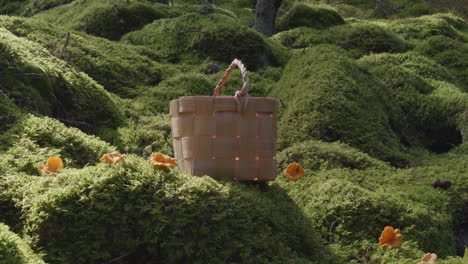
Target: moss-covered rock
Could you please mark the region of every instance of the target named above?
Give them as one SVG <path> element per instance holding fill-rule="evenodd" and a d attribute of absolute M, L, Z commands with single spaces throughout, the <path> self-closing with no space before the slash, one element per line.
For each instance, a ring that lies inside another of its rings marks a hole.
<path fill-rule="evenodd" d="M 209 177 L 194 177 L 152 168 L 147 161 L 130 156 L 121 164 L 114 166 L 103 164 L 82 169 L 65 171 L 53 178 L 40 178 L 30 187 L 24 189 L 24 206 L 26 213 L 26 232 L 32 236 L 34 247 L 41 247 L 46 252 L 46 260 L 55 263 L 69 262 L 80 263 L 101 263 L 128 254 L 119 260 L 123 263 L 140 263 L 157 260 L 166 263 L 180 263 L 189 261 L 193 263 L 296 263 L 301 259 L 305 263 L 309 263 L 320 254 L 321 247 L 319 238 L 295 206 L 279 189 L 263 192 L 253 186 L 246 186 L 236 183 L 218 183 Z M 67 243 L 71 238 L 75 243 Z"/>
<path fill-rule="evenodd" d="M 142 87 L 140 95 L 134 99 L 131 105 L 137 109 L 136 111 L 146 115 L 154 115 L 160 113 L 169 113 L 169 102 L 174 99 L 184 96 L 208 96 L 213 94 L 216 85 L 224 73 L 224 68 L 217 73 L 209 75 L 200 73 L 204 71 L 203 64 L 199 67 L 194 67 L 182 70 L 180 73 L 176 73 L 172 76 L 163 81 L 159 85 L 152 87 Z M 264 77 L 261 73 L 249 72 L 250 84 L 249 95 L 254 96 L 266 96 L 275 83 L 268 76 Z M 243 84 L 242 76 L 238 70 L 235 70 L 221 91 L 221 95 L 233 96 L 236 91 L 240 90 Z M 277 72 L 273 78 L 277 78 L 281 74 Z"/>
<path fill-rule="evenodd" d="M 122 40 L 137 45 L 144 45 L 152 49 L 163 58 L 170 62 L 176 63 L 181 62 L 196 64 L 207 58 L 224 63 L 229 63 L 235 58 L 242 60 L 246 65 L 248 69 L 254 70 L 258 68 L 269 64 L 278 65 L 284 63 L 287 59 L 286 49 L 280 45 L 269 42 L 262 35 L 247 27 L 239 24 L 236 19 L 223 14 L 215 13 L 207 15 L 202 15 L 194 13 L 190 13 L 179 17 L 171 19 L 162 19 L 158 20 L 138 31 L 132 32 L 124 36 Z"/>
<path fill-rule="evenodd" d="M 390 54 L 386 53 L 382 54 L 374 54 L 367 56 L 362 57 L 358 62 L 361 65 L 368 68 L 377 66 L 382 65 L 388 65 L 401 66 L 419 75 L 424 78 L 428 78 L 437 80 L 442 81 L 453 82 L 454 78 L 446 68 L 427 57 L 419 54 L 415 52 L 406 52 L 408 53 L 396 54 Z"/>
<path fill-rule="evenodd" d="M 2 90 L 7 92 L 17 105 L 25 109 L 76 123 L 84 122 L 91 126 L 114 126 L 122 120 L 122 113 L 108 93 L 99 85 L 86 75 L 73 69 L 63 61 L 56 58 L 40 45 L 31 41 L 16 36 L 4 28 L 0 28 L 0 65 L 4 70 L 0 75 L 0 79 L 2 83 Z"/>
<path fill-rule="evenodd" d="M 110 1 L 76 0 L 69 4 L 43 12 L 34 17 L 53 24 L 57 23 L 65 27 L 76 30 L 83 31 L 91 35 L 102 37 L 113 40 L 119 40 L 125 33 L 136 30 L 147 24 L 152 22 L 157 19 L 164 18 L 170 15 L 170 10 L 167 5 L 159 4 L 152 4 L 146 1 L 134 1 L 130 2 L 122 0 L 118 1 Z"/>
<path fill-rule="evenodd" d="M 423 0 L 395 0 L 391 1 L 394 11 L 392 11 L 400 17 L 410 17 L 426 15 L 430 14 L 431 10 L 431 4 Z"/>
<path fill-rule="evenodd" d="M 187 73 L 181 73 L 162 82 L 157 86 L 148 88 L 142 91 L 141 95 L 136 100 L 141 103 L 152 113 L 168 112 L 169 102 L 172 100 L 182 96 L 194 96 L 198 95 L 205 96 L 211 95 L 215 87 L 215 83 L 211 83 L 207 77 L 201 74 Z"/>
<path fill-rule="evenodd" d="M 458 83 L 456 78 L 444 67 L 429 59 L 414 52 L 402 54 L 382 54 L 363 57 L 359 62 L 367 68 L 393 90 L 393 94 L 402 108 L 407 125 L 402 130 L 410 145 L 420 144 L 438 152 L 445 152 L 462 142 L 461 130 L 466 122 L 463 117 L 468 101 L 465 93 L 452 83 Z"/>
<path fill-rule="evenodd" d="M 110 141 L 121 151 L 127 153 L 132 153 L 142 155 L 145 157 L 149 157 L 152 152 L 160 152 L 173 156 L 172 138 L 171 134 L 170 119 L 170 115 L 159 115 L 157 116 L 141 116 L 135 121 L 129 121 L 128 126 L 117 128 L 116 133 Z"/>
<path fill-rule="evenodd" d="M 345 144 L 337 142 L 329 143 L 315 140 L 311 140 L 294 144 L 294 145 L 283 150 L 277 154 L 278 168 L 281 173 L 290 163 L 295 162 L 300 163 L 305 168 L 309 170 L 326 170 L 336 168 L 363 169 L 374 167 L 384 168 L 388 165 L 380 161 Z"/>
<path fill-rule="evenodd" d="M 310 28 L 301 27 L 278 33 L 274 38 L 287 47 L 298 48 L 308 47 L 320 44 L 333 44 L 341 47 L 349 51 L 355 57 L 359 57 L 370 53 L 395 52 L 402 52 L 408 50 L 411 46 L 400 37 L 388 30 L 376 25 L 368 23 L 357 22 L 344 25 L 336 26 L 323 30 L 318 30 Z"/>
<path fill-rule="evenodd" d="M 22 240 L 19 236 L 14 233 L 10 231 L 8 226 L 0 222 L 0 264 L 46 264 L 38 255 L 36 255 L 33 251 L 27 244 L 26 242 Z"/>
<path fill-rule="evenodd" d="M 389 28 L 393 31 L 397 33 L 403 34 L 406 38 L 425 39 L 437 35 L 443 35 L 455 39 L 464 39 L 463 35 L 456 29 L 460 26 L 462 19 L 457 17 L 453 15 L 446 15 L 436 14 L 434 15 L 430 15 L 413 18 L 409 18 L 397 20 L 392 21 L 389 25 Z"/>
<path fill-rule="evenodd" d="M 138 48 L 113 42 L 108 40 L 87 35 L 83 33 L 71 31 L 69 41 L 65 50 L 63 50 L 69 30 L 48 24 L 36 19 L 29 19 L 16 17 L 0 16 L 0 26 L 7 29 L 17 36 L 22 37 L 41 44 L 53 55 L 62 59 L 78 70 L 86 73 L 100 84 L 107 90 L 125 96 L 135 96 L 136 91 L 136 87 L 143 85 L 153 85 L 157 83 L 161 80 L 161 66 L 153 59 L 156 59 L 153 53 L 143 48 Z"/>
<path fill-rule="evenodd" d="M 401 116 L 402 122 L 402 132 L 408 145 L 417 146 L 423 146 L 438 152 L 444 152 L 461 143 L 461 135 L 460 131 L 463 121 L 462 117 L 465 109 L 468 105 L 467 96 L 458 88 L 450 83 L 428 79 L 424 79 L 416 74 L 401 66 L 383 65 L 370 69 L 370 71 L 381 80 L 384 84 L 392 89 L 392 93 L 401 107 L 404 114 Z"/>
<path fill-rule="evenodd" d="M 393 199 L 379 200 L 377 194 L 365 189 L 345 180 L 332 179 L 314 183 L 313 176 L 309 174 L 301 183 L 285 183 L 291 196 L 304 210 L 306 214 L 329 242 L 351 243 L 357 240 L 361 240 L 378 236 L 385 225 L 396 222 L 398 217 L 397 212 L 401 212 L 404 209 Z M 373 215 L 378 215 L 378 217 L 373 217 Z"/>
<path fill-rule="evenodd" d="M 104 142 L 93 136 L 88 135 L 75 128 L 69 128 L 54 119 L 45 117 L 41 118 L 31 115 L 27 115 L 14 126 L 0 137 L 1 146 L 13 146 L 22 147 L 19 151 L 7 152 L 12 158 L 4 158 L 2 162 L 14 167 L 20 171 L 32 174 L 37 174 L 37 166 L 45 162 L 49 156 L 57 155 L 62 157 L 65 161 L 66 165 L 72 167 L 80 167 L 89 163 L 94 164 L 104 154 L 115 150 L 109 144 Z M 21 156 L 29 150 L 31 155 L 29 156 Z M 23 139 L 26 140 L 23 144 L 18 145 Z M 39 151 L 38 147 L 45 149 Z"/>
<path fill-rule="evenodd" d="M 21 186 L 28 186 L 32 180 L 40 176 L 37 169 L 38 166 L 43 164 L 47 161 L 48 157 L 55 156 L 61 157 L 64 161 L 65 169 L 76 167 L 80 168 L 86 165 L 95 164 L 102 155 L 115 149 L 108 144 L 92 136 L 87 135 L 75 128 L 68 128 L 56 120 L 49 118 L 40 118 L 29 115 L 25 115 L 9 130 L 0 135 L 0 209 L 2 213 L 0 216 L 0 221 L 8 224 L 16 231 L 20 232 L 22 225 L 21 217 L 22 213 L 21 204 L 22 194 L 16 190 Z"/>
<path fill-rule="evenodd" d="M 285 68 L 281 79 L 273 89 L 271 95 L 281 100 L 286 105 L 281 114 L 278 126 L 279 140 L 279 146 L 283 148 L 289 146 L 293 143 L 305 141 L 311 139 L 319 139 L 327 142 L 340 140 L 369 154 L 380 159 L 402 165 L 402 160 L 399 154 L 400 150 L 400 143 L 390 124 L 390 118 L 396 104 L 392 100 L 389 90 L 381 86 L 372 76 L 356 65 L 352 59 L 347 56 L 345 50 L 332 46 L 318 46 L 313 48 L 298 52 Z"/>
<path fill-rule="evenodd" d="M 434 36 L 427 39 L 415 48 L 415 51 L 431 58 L 440 64 L 448 68 L 456 79 L 456 83 L 460 85 L 465 91 L 468 91 L 468 44 L 443 36 Z"/>
<path fill-rule="evenodd" d="M 370 167 L 364 170 L 335 169 L 322 171 L 306 170 L 305 176 L 298 181 L 286 181 L 280 178 L 277 182 L 304 211 L 307 216 L 314 220 L 313 223 L 330 242 L 345 245 L 353 244 L 352 248 L 358 251 L 360 241 L 369 240 L 377 248 L 378 238 L 384 226 L 390 225 L 401 229 L 404 242 L 415 243 L 415 248 L 428 252 L 436 252 L 441 258 L 455 254 L 455 235 L 453 231 L 457 221 L 457 213 L 464 198 L 460 199 L 458 195 L 459 191 L 454 189 L 448 192 L 432 188 L 431 183 L 439 176 L 457 183 L 462 192 L 467 184 L 462 175 L 465 163 L 457 165 L 450 169 L 450 165 L 444 164 L 441 158 L 437 164 L 427 164 L 414 169 L 400 170 L 395 170 L 388 167 Z M 438 240 L 430 239 L 437 236 Z M 443 175 L 438 172 L 446 171 Z M 433 159 L 427 162 L 432 163 Z M 363 224 L 358 223 L 363 220 Z M 361 254 L 357 252 L 352 254 Z"/>
<path fill-rule="evenodd" d="M 11 0 L 4 3 L 0 3 L 0 14 L 15 15 L 19 15 L 30 16 L 40 12 L 54 8 L 71 2 L 75 0 Z"/>
<path fill-rule="evenodd" d="M 282 31 L 287 30 L 294 28 L 301 27 L 309 27 L 319 29 L 321 29 L 336 25 L 344 24 L 345 22 L 343 18 L 332 7 L 323 5 L 315 6 L 304 4 L 296 4 L 291 8 L 282 16 L 278 17 L 276 26 L 278 31 Z"/>

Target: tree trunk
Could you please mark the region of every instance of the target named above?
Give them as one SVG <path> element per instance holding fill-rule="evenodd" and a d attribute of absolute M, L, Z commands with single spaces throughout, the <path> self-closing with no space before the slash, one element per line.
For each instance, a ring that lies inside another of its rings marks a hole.
<path fill-rule="evenodd" d="M 275 32 L 275 25 L 276 13 L 281 3 L 281 0 L 257 0 L 256 9 L 256 18 L 254 26 L 255 30 L 267 36 L 272 36 Z"/>

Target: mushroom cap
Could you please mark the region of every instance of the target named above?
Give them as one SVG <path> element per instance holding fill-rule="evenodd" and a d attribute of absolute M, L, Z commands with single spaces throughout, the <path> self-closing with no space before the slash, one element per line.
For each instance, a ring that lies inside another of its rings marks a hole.
<path fill-rule="evenodd" d="M 303 177 L 304 175 L 304 170 L 302 166 L 298 163 L 290 163 L 285 170 L 285 174 L 289 181 L 290 180 L 297 180 Z"/>
<path fill-rule="evenodd" d="M 379 238 L 379 246 L 382 247 L 388 247 L 397 248 L 401 247 L 402 241 L 402 236 L 399 229 L 395 229 L 391 226 L 385 226 L 384 230 Z"/>
<path fill-rule="evenodd" d="M 152 153 L 150 157 L 150 162 L 153 166 L 154 167 L 174 168 L 177 164 L 176 159 L 158 152 L 154 153 Z"/>
<path fill-rule="evenodd" d="M 435 253 L 427 253 L 422 257 L 421 262 L 418 263 L 422 264 L 435 264 L 438 257 Z"/>
<path fill-rule="evenodd" d="M 123 154 L 121 154 L 117 152 L 112 152 L 102 156 L 100 159 L 101 162 L 109 164 L 117 164 L 123 161 L 127 156 Z"/>
<path fill-rule="evenodd" d="M 61 158 L 59 157 L 50 157 L 47 161 L 47 163 L 48 171 L 53 172 L 55 172 L 62 168 L 63 168 L 63 162 Z"/>

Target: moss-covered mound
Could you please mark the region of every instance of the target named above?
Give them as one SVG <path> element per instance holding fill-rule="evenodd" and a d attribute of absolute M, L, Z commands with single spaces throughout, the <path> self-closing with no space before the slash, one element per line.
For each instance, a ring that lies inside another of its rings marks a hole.
<path fill-rule="evenodd" d="M 0 216 L 0 222 L 5 222 L 17 231 L 21 230 L 22 223 L 20 219 L 22 208 L 17 203 L 21 204 L 22 195 L 16 191 L 17 184 L 28 184 L 39 175 L 37 167 L 45 163 L 48 157 L 54 156 L 63 158 L 66 168 L 76 167 L 80 168 L 85 165 L 94 164 L 104 153 L 108 153 L 114 150 L 110 145 L 92 136 L 87 135 L 75 128 L 69 128 L 54 119 L 48 118 L 40 118 L 30 115 L 25 115 L 8 131 L 0 135 L 0 209 L 2 213 Z"/>
<path fill-rule="evenodd" d="M 160 261 L 166 263 L 297 263 L 302 259 L 303 263 L 309 263 L 321 248 L 318 237 L 309 227 L 309 223 L 291 201 L 277 189 L 264 193 L 256 188 L 233 183 L 220 184 L 209 178 L 188 176 L 152 168 L 147 161 L 130 156 L 124 163 L 114 166 L 103 164 L 78 170 L 69 169 L 52 178 L 40 178 L 29 187 L 23 189 L 24 193 L 23 204 L 26 209 L 26 232 L 32 236 L 35 247 L 43 248 L 46 254 L 46 260 L 52 263 L 102 263 L 121 256 L 120 263 L 145 263 L 149 261 Z"/>
<path fill-rule="evenodd" d="M 40 12 L 54 8 L 71 2 L 75 0 L 10 0 L 8 1 L 3 1 L 0 4 L 0 14 L 15 15 L 21 15 L 30 16 Z"/>
<path fill-rule="evenodd" d="M 415 48 L 415 51 L 431 58 L 440 64 L 448 68 L 457 80 L 456 82 L 463 88 L 465 92 L 468 91 L 468 44 L 443 36 L 434 36 L 427 39 Z"/>
<path fill-rule="evenodd" d="M 21 153 L 10 153 L 12 158 L 4 158 L 2 163 L 10 163 L 24 172 L 34 175 L 37 171 L 36 167 L 40 165 L 39 161 L 43 162 L 44 157 L 53 156 L 52 154 L 60 156 L 64 159 L 67 166 L 72 167 L 80 167 L 90 163 L 94 164 L 103 154 L 108 153 L 115 149 L 108 144 L 93 136 L 88 135 L 75 128 L 69 128 L 54 119 L 45 117 L 41 118 L 31 115 L 27 115 L 8 131 L 0 136 L 0 141 L 3 146 L 12 146 L 18 144 L 22 139 L 26 139 L 43 148 L 55 149 L 58 152 L 48 153 L 41 153 L 45 155 L 30 155 L 35 160 L 29 160 L 25 157 L 21 157 Z M 29 148 L 25 145 L 25 149 Z"/>
<path fill-rule="evenodd" d="M 139 96 L 135 98 L 134 102 L 142 106 L 141 111 L 151 115 L 158 113 L 168 113 L 170 100 L 183 96 L 207 96 L 212 95 L 217 83 L 224 73 L 224 69 L 217 73 L 210 75 L 202 74 L 195 71 L 188 71 L 179 73 L 163 81 L 156 86 L 152 87 L 147 87 L 142 90 Z M 274 84 L 274 81 L 264 77 L 258 73 L 253 72 L 249 72 L 250 84 L 249 96 L 266 96 L 268 92 Z M 233 96 L 237 90 L 241 89 L 243 84 L 242 75 L 236 69 L 221 91 L 221 95 Z"/>
<path fill-rule="evenodd" d="M 145 89 L 137 99 L 140 102 L 152 113 L 168 112 L 169 102 L 172 100 L 182 96 L 192 96 L 199 95 L 203 96 L 212 95 L 215 85 L 215 83 L 210 82 L 206 76 L 199 74 L 181 73 L 162 82 L 157 86 Z"/>
<path fill-rule="evenodd" d="M 342 170 L 319 171 L 319 174 L 309 170 L 303 178 L 295 182 L 278 181 L 279 185 L 286 190 L 291 197 L 311 220 L 313 224 L 328 241 L 340 245 L 347 245 L 365 240 L 376 242 L 384 227 L 388 225 L 400 228 L 404 237 L 404 241 L 412 241 L 417 243 L 417 247 L 428 252 L 436 251 L 441 256 L 453 255 L 455 251 L 455 242 L 453 230 L 453 219 L 454 207 L 444 207 L 450 200 L 449 196 L 434 189 L 428 184 L 422 187 L 412 183 L 409 187 L 395 186 L 381 179 L 395 173 L 388 169 L 384 170 L 373 169 L 368 171 Z M 430 239 L 434 236 L 438 236 L 438 240 Z"/>
<path fill-rule="evenodd" d="M 465 176 L 467 160 L 460 156 L 448 156 L 442 157 L 422 152 L 416 153 L 419 159 L 417 167 L 409 169 L 392 169 L 386 166 L 366 166 L 362 168 L 328 169 L 317 170 L 317 164 L 311 156 L 318 155 L 325 159 L 325 153 L 329 155 L 328 159 L 332 165 L 340 157 L 325 149 L 333 149 L 329 143 L 321 143 L 324 150 L 301 158 L 301 154 L 306 147 L 295 146 L 299 157 L 297 161 L 304 163 L 305 173 L 304 177 L 296 181 L 285 181 L 283 176 L 274 183 L 284 189 L 309 218 L 313 219 L 313 224 L 329 242 L 331 247 L 337 249 L 334 253 L 343 257 L 342 263 L 348 263 L 348 259 L 373 260 L 369 263 L 412 263 L 422 257 L 421 252 L 435 252 L 442 258 L 441 263 L 463 263 L 460 258 L 442 259 L 455 253 L 455 231 L 458 225 L 465 222 L 468 202 L 467 190 L 468 182 Z M 376 245 L 381 231 L 387 224 L 401 229 L 404 243 L 401 249 L 381 250 Z M 450 180 L 453 186 L 447 190 L 433 188 L 432 183 L 438 179 Z M 363 157 L 363 153 L 355 152 L 350 157 Z M 301 145 L 311 145 L 310 149 L 315 148 L 312 140 Z M 286 150 L 277 156 L 280 157 L 285 154 Z M 411 262 L 404 259 L 413 259 Z M 290 156 L 295 155 L 291 151 Z"/>
<path fill-rule="evenodd" d="M 68 31 L 63 28 L 44 23 L 39 20 L 4 16 L 0 16 L 0 27 L 4 27 L 16 35 L 39 43 L 47 49 L 53 55 L 64 60 L 78 70 L 87 74 L 103 86 L 107 90 L 125 96 L 131 96 L 137 93 L 136 88 L 141 85 L 152 85 L 159 82 L 161 79 L 160 65 L 153 59 L 157 59 L 153 53 L 141 48 L 137 48 L 116 43 L 115 42 L 77 32 L 71 32 L 68 43 L 66 40 Z"/>
<path fill-rule="evenodd" d="M 8 226 L 0 222 L 0 263 L 3 264 L 46 264 L 40 257 L 36 255 L 33 251 L 19 236 L 14 233 L 10 231 Z"/>
<path fill-rule="evenodd" d="M 305 4 L 296 4 L 291 8 L 282 16 L 278 17 L 277 22 L 277 27 L 278 31 L 282 31 L 287 30 L 294 28 L 301 27 L 309 27 L 318 29 L 322 29 L 328 27 L 345 23 L 344 19 L 336 12 L 336 10 L 329 6 L 313 6 Z"/>
<path fill-rule="evenodd" d="M 0 65 L 2 69 L 0 79 L 3 91 L 19 106 L 25 109 L 64 120 L 73 123 L 85 123 L 92 127 L 101 125 L 114 126 L 121 121 L 122 113 L 108 93 L 98 84 L 86 75 L 73 69 L 63 61 L 56 58 L 40 45 L 31 41 L 16 36 L 4 28 L 0 28 Z"/>
<path fill-rule="evenodd" d="M 105 164 L 93 165 L 103 152 L 113 151 L 109 145 L 93 137 L 85 135 L 75 129 L 67 128 L 52 119 L 30 116 L 3 135 L 5 150 L 0 150 L 0 207 L 2 214 L 0 218 L 23 230 L 32 237 L 34 248 L 43 250 L 50 263 L 101 263 L 123 256 L 120 263 L 145 263 L 153 261 L 161 261 L 165 263 L 312 263 L 326 252 L 321 245 L 321 239 L 311 227 L 310 223 L 281 189 L 275 188 L 268 189 L 231 182 L 217 182 L 210 178 L 184 175 L 176 171 L 170 171 L 154 168 L 144 159 L 131 156 L 122 163 L 114 166 Z M 61 156 L 66 166 L 55 176 L 39 175 L 36 166 L 43 163 L 50 156 Z"/>
<path fill-rule="evenodd" d="M 378 66 L 384 65 L 388 65 L 401 66 L 420 76 L 424 78 L 428 78 L 437 80 L 442 81 L 453 82 L 455 79 L 446 68 L 432 60 L 431 59 L 414 52 L 406 52 L 408 53 L 396 54 L 390 54 L 386 53 L 382 54 L 375 54 L 363 57 L 357 62 L 361 65 L 368 68 Z"/>
<path fill-rule="evenodd" d="M 320 44 L 333 44 L 348 50 L 354 57 L 358 57 L 371 53 L 394 52 L 402 52 L 407 50 L 411 47 L 403 39 L 390 31 L 376 25 L 368 23 L 358 22 L 344 25 L 336 26 L 323 30 L 319 30 L 303 27 L 281 32 L 273 37 L 287 47 L 296 48 L 300 48 L 312 46 Z"/>
<path fill-rule="evenodd" d="M 126 126 L 120 127 L 115 131 L 112 130 L 112 134 L 106 139 L 114 145 L 121 151 L 127 153 L 132 153 L 148 157 L 153 152 L 161 152 L 173 156 L 172 138 L 171 134 L 170 117 L 169 115 L 162 115 L 160 114 L 156 116 L 148 115 L 150 116 L 140 116 L 134 120 L 130 120 Z"/>
<path fill-rule="evenodd" d="M 459 28 L 463 27 L 464 23 L 462 18 L 456 16 L 451 14 L 433 14 L 435 15 L 430 15 L 413 18 L 409 18 L 397 20 L 392 21 L 389 25 L 389 28 L 393 31 L 397 33 L 403 34 L 406 38 L 425 39 L 437 35 L 441 35 L 449 37 L 455 39 L 465 39 L 458 29 Z"/>
<path fill-rule="evenodd" d="M 375 167 L 386 168 L 386 164 L 345 144 L 337 142 L 329 143 L 315 140 L 311 140 L 294 144 L 294 145 L 283 150 L 277 154 L 278 166 L 280 172 L 286 168 L 288 164 L 295 162 L 299 163 L 309 170 L 324 170 L 336 168 L 363 169 Z"/>
<path fill-rule="evenodd" d="M 391 97 L 388 89 L 380 85 L 372 76 L 356 65 L 352 59 L 347 56 L 345 50 L 332 46 L 319 46 L 298 52 L 285 68 L 281 79 L 270 94 L 284 102 L 285 106 L 280 118 L 278 131 L 280 147 L 286 147 L 296 142 L 300 142 L 311 139 L 320 139 L 327 142 L 340 140 L 366 152 L 375 157 L 398 164 L 402 160 L 399 158 L 400 144 L 398 138 L 392 130 L 390 119 L 395 103 Z"/>
<path fill-rule="evenodd" d="M 147 24 L 152 22 L 157 19 L 168 17 L 170 9 L 166 5 L 158 4 L 152 4 L 147 1 L 111 1 L 77 0 L 69 4 L 40 13 L 35 17 L 47 22 L 55 24 L 56 23 L 71 29 L 83 31 L 91 35 L 107 38 L 113 40 L 119 40 L 125 33 L 136 30 Z"/>
<path fill-rule="evenodd" d="M 158 20 L 138 31 L 132 32 L 124 36 L 122 41 L 138 45 L 144 45 L 149 47 L 163 58 L 173 63 L 182 62 L 196 64 L 206 58 L 225 63 L 229 63 L 235 58 L 242 60 L 246 65 L 248 69 L 253 70 L 266 65 L 271 64 L 276 65 L 284 63 L 287 58 L 287 50 L 279 44 L 269 41 L 260 34 L 249 28 L 238 23 L 236 19 L 227 15 L 216 13 L 205 15 L 194 13 L 190 13 L 179 17 L 171 19 L 162 19 Z"/>
<path fill-rule="evenodd" d="M 415 146 L 421 145 L 438 152 L 444 152 L 456 145 L 460 144 L 462 140 L 460 130 L 463 126 L 463 116 L 465 109 L 468 105 L 468 97 L 457 87 L 446 80 L 454 80 L 442 66 L 413 53 L 392 55 L 388 54 L 374 55 L 361 58 L 361 62 L 369 66 L 370 71 L 392 90 L 392 93 L 401 107 L 404 115 L 400 117 L 404 120 L 402 129 L 406 144 Z"/>

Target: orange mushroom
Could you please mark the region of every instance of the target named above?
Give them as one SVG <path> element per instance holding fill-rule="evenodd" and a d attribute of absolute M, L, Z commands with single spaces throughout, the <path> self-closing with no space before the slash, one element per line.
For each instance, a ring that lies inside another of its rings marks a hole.
<path fill-rule="evenodd" d="M 176 159 L 158 152 L 156 153 L 152 153 L 150 157 L 150 162 L 153 166 L 153 167 L 172 168 L 176 166 L 177 165 L 176 160 Z"/>
<path fill-rule="evenodd" d="M 62 167 L 63 169 L 63 162 L 61 158 L 59 157 L 50 157 L 47 161 L 45 165 L 42 165 L 38 166 L 38 170 L 40 174 L 45 173 L 49 174 L 58 172 Z"/>
<path fill-rule="evenodd" d="M 288 180 L 297 180 L 303 177 L 304 175 L 304 170 L 302 166 L 298 163 L 290 163 L 285 170 L 285 174 Z"/>
<path fill-rule="evenodd" d="M 437 258 L 438 258 L 436 254 L 432 253 L 427 253 L 422 257 L 421 262 L 417 263 L 420 264 L 435 264 L 437 262 Z"/>
<path fill-rule="evenodd" d="M 401 247 L 402 241 L 402 236 L 399 229 L 395 229 L 391 226 L 386 226 L 379 239 L 379 246 L 382 247 L 388 247 L 397 248 Z"/>
<path fill-rule="evenodd" d="M 120 154 L 117 152 L 113 152 L 106 154 L 101 157 L 100 160 L 102 163 L 113 164 L 117 164 L 123 161 L 123 160 L 128 157 L 124 154 Z"/>

